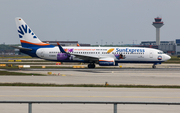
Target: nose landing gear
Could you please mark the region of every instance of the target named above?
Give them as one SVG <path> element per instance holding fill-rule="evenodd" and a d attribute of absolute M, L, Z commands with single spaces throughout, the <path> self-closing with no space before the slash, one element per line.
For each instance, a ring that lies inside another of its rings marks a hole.
<path fill-rule="evenodd" d="M 156 67 L 155 63 L 152 67 L 154 70 Z"/>

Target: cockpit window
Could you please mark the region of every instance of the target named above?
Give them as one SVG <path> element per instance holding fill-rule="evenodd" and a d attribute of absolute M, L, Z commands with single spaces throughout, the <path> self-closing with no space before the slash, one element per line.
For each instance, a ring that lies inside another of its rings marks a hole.
<path fill-rule="evenodd" d="M 163 54 L 163 52 L 158 52 L 158 54 Z"/>

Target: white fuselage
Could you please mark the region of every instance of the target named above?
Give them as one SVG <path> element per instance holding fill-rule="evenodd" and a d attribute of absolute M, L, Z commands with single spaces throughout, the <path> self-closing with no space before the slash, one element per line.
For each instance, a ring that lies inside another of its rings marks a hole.
<path fill-rule="evenodd" d="M 73 55 L 79 55 L 91 57 L 95 57 L 100 59 L 105 58 L 113 58 L 115 62 L 119 63 L 123 62 L 121 63 L 160 63 L 170 59 L 170 56 L 166 54 L 165 54 L 161 51 L 156 49 L 148 48 L 130 47 L 63 47 L 64 50 L 69 53 L 72 54 L 70 60 L 64 60 L 65 61 L 73 62 L 74 61 L 78 62 L 82 62 L 85 60 L 75 56 Z M 53 47 L 55 48 L 39 48 L 36 52 L 36 53 L 38 57 L 43 59 L 59 61 L 63 62 L 63 60 L 64 59 L 58 59 L 58 54 L 61 53 L 58 47 Z M 109 53 L 106 52 L 110 49 L 112 49 L 114 50 Z M 119 56 L 120 54 L 124 56 L 124 58 L 119 58 Z M 89 60 L 91 59 L 86 59 Z"/>

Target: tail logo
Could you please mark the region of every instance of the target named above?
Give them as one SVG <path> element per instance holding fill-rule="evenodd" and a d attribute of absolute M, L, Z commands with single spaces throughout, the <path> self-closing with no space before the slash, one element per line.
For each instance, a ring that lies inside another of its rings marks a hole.
<path fill-rule="evenodd" d="M 28 26 L 26 24 L 24 25 L 19 26 L 18 32 L 19 34 L 19 38 L 23 38 L 23 36 L 29 34 L 27 35 L 32 35 L 34 37 L 32 38 L 37 38 L 35 34 L 32 32 L 30 28 L 28 28 Z"/>

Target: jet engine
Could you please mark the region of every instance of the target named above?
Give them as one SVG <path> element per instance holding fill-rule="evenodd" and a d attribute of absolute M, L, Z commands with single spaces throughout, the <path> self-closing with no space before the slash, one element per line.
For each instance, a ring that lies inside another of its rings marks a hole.
<path fill-rule="evenodd" d="M 117 66 L 119 64 L 115 63 L 114 58 L 102 58 L 100 59 L 99 60 L 99 65 L 102 66 Z"/>

